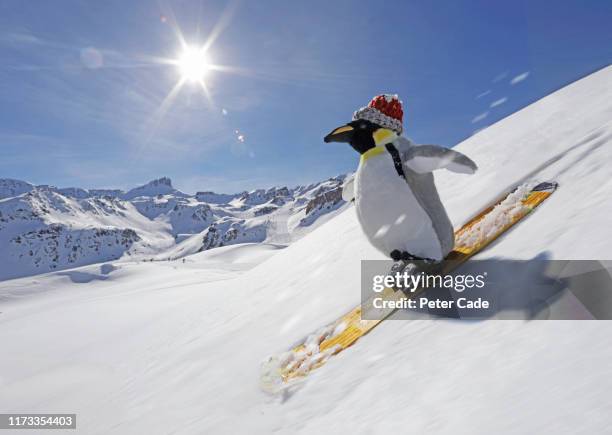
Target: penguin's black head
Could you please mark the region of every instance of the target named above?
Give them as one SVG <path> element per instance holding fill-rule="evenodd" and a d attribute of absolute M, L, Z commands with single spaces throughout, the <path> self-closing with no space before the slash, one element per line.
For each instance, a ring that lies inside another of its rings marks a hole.
<path fill-rule="evenodd" d="M 363 154 L 378 145 L 376 139 L 378 136 L 376 133 L 384 129 L 382 127 L 368 120 L 355 120 L 345 125 L 335 129 L 324 138 L 325 143 L 334 142 L 342 142 L 349 143 L 355 150 L 361 154 Z"/>

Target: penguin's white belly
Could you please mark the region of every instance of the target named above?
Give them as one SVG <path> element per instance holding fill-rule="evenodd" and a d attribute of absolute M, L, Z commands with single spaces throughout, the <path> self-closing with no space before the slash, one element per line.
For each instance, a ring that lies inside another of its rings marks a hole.
<path fill-rule="evenodd" d="M 355 199 L 358 218 L 363 229 L 370 242 L 387 257 L 393 250 L 406 251 L 415 256 L 440 260 L 443 256 L 441 247 L 430 217 L 419 203 L 405 179 L 398 175 L 390 155 L 386 152 L 361 161 L 355 179 Z"/>

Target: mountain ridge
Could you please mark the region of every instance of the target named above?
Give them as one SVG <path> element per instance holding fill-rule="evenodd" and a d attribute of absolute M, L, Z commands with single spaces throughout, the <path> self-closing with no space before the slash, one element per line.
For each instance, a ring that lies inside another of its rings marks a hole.
<path fill-rule="evenodd" d="M 4 266 L 0 268 L 0 280 L 14 278 L 128 257 L 138 260 L 149 259 L 161 260 L 175 258 L 218 247 L 247 242 L 281 241 L 286 244 L 306 234 L 323 215 L 336 212 L 344 203 L 339 195 L 331 195 L 327 192 L 337 192 L 346 176 L 340 175 L 318 183 L 290 188 L 283 186 L 227 194 L 204 191 L 191 195 L 175 189 L 169 177 L 161 177 L 126 191 L 115 189 L 85 189 L 78 187 L 58 187 L 50 185 L 35 185 L 26 181 L 7 178 L 0 179 L 0 260 Z"/>

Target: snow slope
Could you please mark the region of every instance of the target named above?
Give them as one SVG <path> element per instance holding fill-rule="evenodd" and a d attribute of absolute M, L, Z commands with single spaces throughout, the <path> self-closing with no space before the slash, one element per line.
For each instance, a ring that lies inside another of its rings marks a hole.
<path fill-rule="evenodd" d="M 358 226 L 353 208 L 349 208 L 283 250 L 270 245 L 245 244 L 213 250 L 174 261 L 147 263 L 115 262 L 0 283 L 0 408 L 5 412 L 78 412 L 78 433 L 483 433 L 608 433 L 612 403 L 612 351 L 606 344 L 612 331 L 609 322 L 533 322 L 511 321 L 467 322 L 436 320 L 386 322 L 282 397 L 270 397 L 258 389 L 259 363 L 359 303 L 359 260 L 382 258 L 368 244 Z M 523 177 L 542 167 L 540 179 L 555 178 L 561 189 L 532 216 L 480 256 L 610 259 L 607 246 L 612 238 L 612 173 L 606 164 L 612 159 L 612 67 L 608 67 L 549 96 L 460 143 L 457 148 L 474 158 L 481 168 L 474 177 L 439 172 L 436 180 L 456 226 Z"/>

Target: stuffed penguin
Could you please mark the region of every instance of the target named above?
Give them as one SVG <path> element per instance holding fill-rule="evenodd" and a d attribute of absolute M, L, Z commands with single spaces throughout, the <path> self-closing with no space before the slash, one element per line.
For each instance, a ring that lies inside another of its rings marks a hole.
<path fill-rule="evenodd" d="M 368 105 L 356 111 L 351 122 L 334 130 L 324 138 L 325 142 L 346 142 L 360 154 L 359 165 L 353 179 L 345 184 L 343 194 L 345 200 L 354 199 L 359 222 L 369 241 L 381 252 L 396 261 L 421 260 L 441 261 L 453 249 L 454 243 L 453 227 L 441 202 L 434 181 L 433 170 L 446 169 L 457 173 L 472 174 L 477 170 L 476 164 L 466 156 L 454 150 L 434 145 L 417 145 L 402 135 L 403 111 L 402 104 L 397 95 L 380 95 L 373 98 Z"/>

